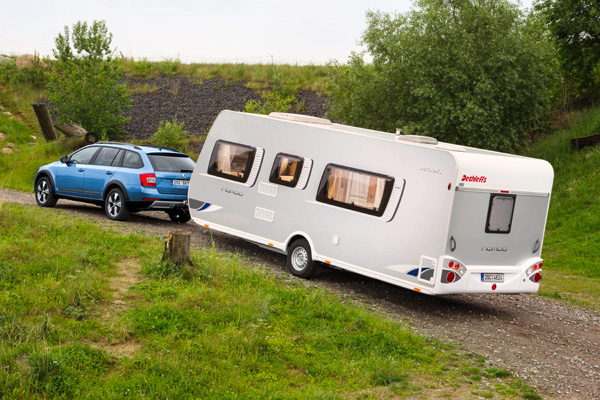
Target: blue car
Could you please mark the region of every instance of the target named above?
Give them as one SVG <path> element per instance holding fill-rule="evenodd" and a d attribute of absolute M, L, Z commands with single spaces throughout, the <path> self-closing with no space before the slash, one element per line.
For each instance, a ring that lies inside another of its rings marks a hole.
<path fill-rule="evenodd" d="M 59 199 L 63 198 L 102 205 L 105 210 L 107 217 L 113 220 L 126 220 L 132 212 L 147 210 L 161 210 L 166 212 L 172 221 L 184 223 L 190 220 L 187 198 L 189 183 L 195 164 L 189 156 L 171 148 L 147 145 L 137 145 L 113 142 L 100 142 L 84 147 L 67 156 L 62 156 L 59 161 L 43 166 L 37 171 L 34 182 L 35 199 L 41 207 L 53 207 Z"/>

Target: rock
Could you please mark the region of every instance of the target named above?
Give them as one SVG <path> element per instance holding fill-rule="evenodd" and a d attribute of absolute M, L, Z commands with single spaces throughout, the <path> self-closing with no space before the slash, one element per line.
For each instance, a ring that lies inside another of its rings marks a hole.
<path fill-rule="evenodd" d="M 5 141 L 6 139 L 7 138 L 5 133 L 1 132 L 0 133 L 0 141 Z"/>
<path fill-rule="evenodd" d="M 27 54 L 17 57 L 16 63 L 17 69 L 30 68 L 38 67 L 47 68 L 47 64 L 44 63 L 38 56 L 31 54 Z"/>
<path fill-rule="evenodd" d="M 8 155 L 13 154 L 13 150 L 12 150 L 9 148 L 3 148 L 2 151 L 3 154 L 7 154 Z"/>
<path fill-rule="evenodd" d="M 2 114 L 7 116 L 9 117 L 13 116 L 11 115 L 13 114 L 7 111 L 3 111 Z"/>
<path fill-rule="evenodd" d="M 594 157 L 595 153 L 589 153 L 585 155 L 585 160 L 587 160 L 593 157 Z"/>
<path fill-rule="evenodd" d="M 9 57 L 1 56 L 0 56 L 0 64 L 9 63 L 15 62 L 13 61 L 15 60 Z"/>
<path fill-rule="evenodd" d="M 31 135 L 29 136 L 33 139 L 31 140 L 37 140 L 37 137 L 33 135 Z"/>
<path fill-rule="evenodd" d="M 9 143 L 6 145 L 10 148 L 15 149 L 16 147 L 16 145 L 12 143 Z"/>

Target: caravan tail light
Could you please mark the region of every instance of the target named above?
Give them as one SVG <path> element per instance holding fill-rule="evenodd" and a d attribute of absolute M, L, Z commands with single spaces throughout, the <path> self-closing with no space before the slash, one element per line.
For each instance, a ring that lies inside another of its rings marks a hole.
<path fill-rule="evenodd" d="M 536 262 L 536 263 L 529 267 L 526 272 L 526 275 L 529 279 L 530 280 L 535 283 L 539 283 L 541 281 L 542 277 L 541 275 L 543 264 L 542 262 Z"/>
<path fill-rule="evenodd" d="M 447 273 L 446 279 L 448 283 L 453 283 L 456 277 L 455 273 L 451 271 Z"/>
<path fill-rule="evenodd" d="M 156 187 L 156 178 L 154 173 L 148 173 L 146 174 L 140 174 L 140 178 L 141 184 L 142 186 L 151 187 Z"/>

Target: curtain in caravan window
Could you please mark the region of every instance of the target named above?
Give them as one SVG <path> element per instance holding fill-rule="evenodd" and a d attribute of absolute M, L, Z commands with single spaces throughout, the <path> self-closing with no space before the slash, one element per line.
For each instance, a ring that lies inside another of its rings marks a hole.
<path fill-rule="evenodd" d="M 228 144 L 221 143 L 220 145 L 218 157 L 218 170 L 222 172 L 227 174 L 231 173 L 231 162 L 233 159 L 233 154 L 236 154 L 232 150 L 232 146 Z"/>
<path fill-rule="evenodd" d="M 256 148 L 244 145 L 221 141 L 217 141 L 212 153 L 208 169 L 208 173 L 214 175 L 241 182 L 246 182 L 256 153 Z"/>
<path fill-rule="evenodd" d="M 320 192 L 317 199 L 321 201 L 329 202 L 333 204 L 340 203 L 346 205 L 350 208 L 367 210 L 376 214 L 382 213 L 381 207 L 383 202 L 389 195 L 393 182 L 393 178 L 376 176 L 368 173 L 347 169 L 341 167 L 329 166 L 322 181 Z"/>

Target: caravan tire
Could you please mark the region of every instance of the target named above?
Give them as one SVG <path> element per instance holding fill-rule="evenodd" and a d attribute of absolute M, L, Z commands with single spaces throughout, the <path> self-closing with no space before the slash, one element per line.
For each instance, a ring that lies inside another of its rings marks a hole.
<path fill-rule="evenodd" d="M 287 265 L 291 273 L 296 276 L 307 279 L 311 277 L 315 274 L 317 267 L 317 263 L 313 260 L 310 245 L 305 239 L 297 239 L 289 247 L 287 255 Z"/>

